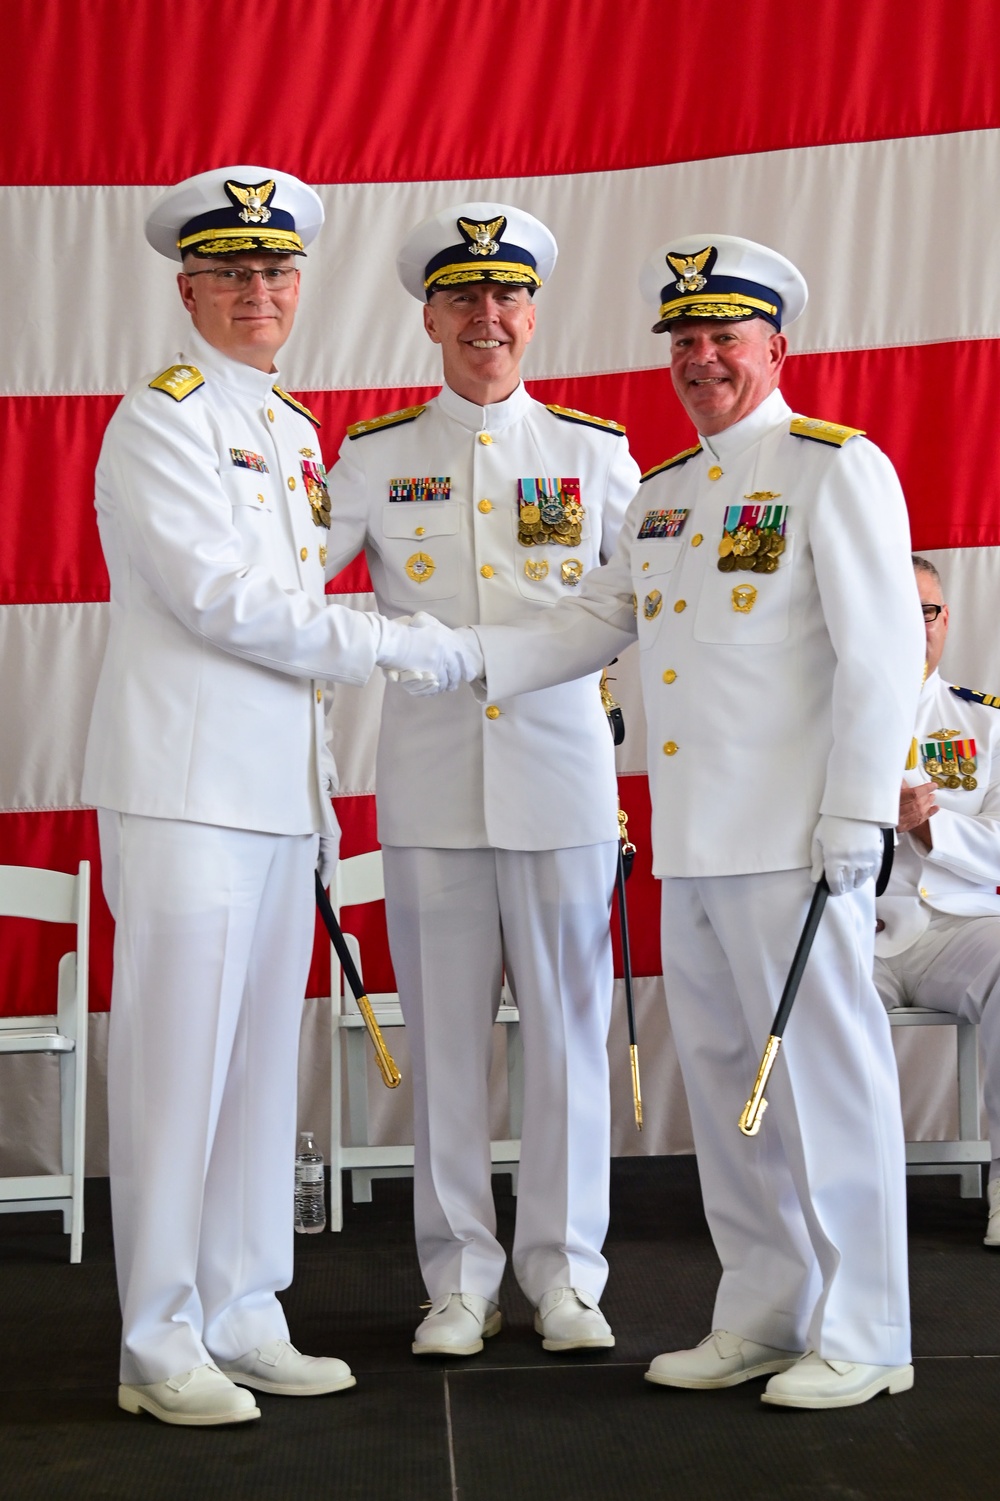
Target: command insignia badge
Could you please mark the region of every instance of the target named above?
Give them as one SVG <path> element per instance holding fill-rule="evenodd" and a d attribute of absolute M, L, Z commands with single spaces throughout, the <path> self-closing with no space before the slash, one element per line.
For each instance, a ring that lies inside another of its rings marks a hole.
<path fill-rule="evenodd" d="M 651 621 L 659 615 L 662 609 L 663 601 L 662 593 L 657 590 L 652 590 L 645 598 L 643 607 L 644 617 L 647 621 Z"/>
<path fill-rule="evenodd" d="M 265 224 L 271 219 L 271 211 L 265 206 L 275 189 L 275 180 L 269 180 L 257 185 L 249 185 L 226 181 L 225 189 L 234 205 L 242 205 L 238 216 L 245 224 Z"/>
<path fill-rule="evenodd" d="M 580 482 L 578 478 L 526 477 L 518 480 L 518 540 L 522 546 L 553 544 L 576 548 L 581 540 L 584 508 L 580 501 Z"/>
<path fill-rule="evenodd" d="M 490 221 L 475 221 L 459 218 L 457 222 L 460 231 L 468 243 L 470 254 L 478 256 L 493 256 L 498 254 L 500 241 L 507 222 L 506 217 L 502 215 Z"/>
<path fill-rule="evenodd" d="M 699 292 L 707 285 L 707 277 L 701 273 L 707 268 L 711 272 L 710 257 L 713 265 L 717 254 L 715 247 L 710 246 L 692 255 L 666 253 L 666 260 L 677 275 L 676 290 L 683 293 Z"/>
<path fill-rule="evenodd" d="M 303 459 L 301 466 L 303 478 L 314 524 L 329 529 L 331 522 L 331 504 L 326 482 L 326 472 L 322 463 L 309 459 Z"/>
<path fill-rule="evenodd" d="M 429 581 L 435 570 L 436 565 L 430 556 L 422 552 L 417 552 L 408 559 L 405 565 L 405 572 L 412 581 L 419 584 Z"/>
<path fill-rule="evenodd" d="M 647 510 L 637 535 L 637 540 L 672 538 L 681 535 L 689 511 L 685 509 Z"/>
<path fill-rule="evenodd" d="M 757 596 L 757 588 L 750 584 L 742 584 L 734 587 L 731 595 L 733 609 L 740 613 L 748 613 L 753 609 Z"/>
<path fill-rule="evenodd" d="M 426 476 L 422 477 L 405 477 L 389 478 L 389 502 L 430 502 L 446 500 L 450 497 L 450 476 Z"/>
<path fill-rule="evenodd" d="M 581 561 L 575 558 L 566 560 L 561 563 L 561 579 L 564 586 L 576 587 L 583 575 L 584 569 Z"/>
<path fill-rule="evenodd" d="M 740 570 L 768 573 L 776 571 L 786 546 L 785 535 L 788 506 L 770 504 L 771 492 L 758 492 L 745 498 L 752 503 L 726 507 L 723 535 L 718 548 L 718 569 L 724 572 Z"/>
<path fill-rule="evenodd" d="M 251 451 L 235 448 L 229 448 L 234 466 L 241 467 L 260 473 L 268 473 L 269 469 L 264 457 Z"/>
<path fill-rule="evenodd" d="M 547 560 L 543 559 L 529 559 L 525 562 L 524 569 L 525 576 L 530 580 L 540 581 L 547 577 L 549 570 L 549 564 Z"/>
<path fill-rule="evenodd" d="M 325 567 L 328 553 L 325 545 L 321 545 L 318 550 L 319 554 L 319 559 L 321 566 Z"/>

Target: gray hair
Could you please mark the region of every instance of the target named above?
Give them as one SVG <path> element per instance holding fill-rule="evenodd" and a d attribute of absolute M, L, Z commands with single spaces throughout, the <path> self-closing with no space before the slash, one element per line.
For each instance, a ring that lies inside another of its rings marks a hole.
<path fill-rule="evenodd" d="M 921 571 L 926 573 L 932 577 L 941 586 L 941 578 L 939 572 L 934 564 L 930 560 L 919 555 L 913 554 L 911 558 L 912 565 L 915 571 Z"/>

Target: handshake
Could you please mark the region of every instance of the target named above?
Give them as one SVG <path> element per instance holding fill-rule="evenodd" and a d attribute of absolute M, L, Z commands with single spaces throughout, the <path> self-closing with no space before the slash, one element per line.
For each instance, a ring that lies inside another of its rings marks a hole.
<path fill-rule="evenodd" d="M 385 670 L 390 680 L 398 682 L 412 696 L 428 696 L 456 689 L 462 682 L 473 681 L 484 673 L 484 660 L 476 633 L 469 627 L 449 628 L 421 610 L 412 616 L 393 619 L 378 617 L 380 635 L 377 647 L 376 663 Z"/>

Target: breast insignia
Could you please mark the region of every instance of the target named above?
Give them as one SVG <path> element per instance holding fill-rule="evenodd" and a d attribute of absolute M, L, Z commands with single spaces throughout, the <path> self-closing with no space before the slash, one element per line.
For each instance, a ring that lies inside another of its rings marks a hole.
<path fill-rule="evenodd" d="M 702 451 L 701 445 L 696 445 L 680 452 L 642 474 L 640 483 L 643 483 L 655 476 L 672 468 L 680 466 Z"/>
<path fill-rule="evenodd" d="M 381 430 L 414 421 L 425 411 L 426 404 L 413 406 L 350 424 L 347 428 L 347 435 L 352 441 Z"/>
<path fill-rule="evenodd" d="M 608 432 L 617 437 L 625 436 L 626 430 L 624 426 L 609 419 L 604 419 L 573 409 L 568 409 L 555 404 L 546 404 L 547 408 L 553 415 L 562 420 L 587 426 Z"/>
<path fill-rule="evenodd" d="M 181 401 L 205 383 L 203 375 L 195 366 L 181 364 L 171 366 L 149 382 L 149 388 L 163 391 L 177 401 Z"/>
<path fill-rule="evenodd" d="M 980 691 L 974 690 L 956 685 L 949 685 L 951 692 L 961 699 L 969 702 L 980 703 L 991 708 L 1000 709 L 1000 696 L 993 695 Z"/>
<path fill-rule="evenodd" d="M 321 425 L 320 420 L 303 404 L 290 395 L 276 384 L 273 388 L 275 394 L 287 405 L 305 417 L 318 429 Z"/>
<path fill-rule="evenodd" d="M 840 447 L 855 436 L 863 436 L 865 431 L 813 418 L 793 417 L 790 424 L 790 434 L 800 438 L 816 441 L 830 445 Z"/>

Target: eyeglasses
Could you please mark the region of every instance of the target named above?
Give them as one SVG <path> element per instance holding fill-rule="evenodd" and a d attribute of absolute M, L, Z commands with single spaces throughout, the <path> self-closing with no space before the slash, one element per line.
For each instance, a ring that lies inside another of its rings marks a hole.
<path fill-rule="evenodd" d="M 196 271 L 186 271 L 182 273 L 188 277 L 209 276 L 214 286 L 224 290 L 245 290 L 250 286 L 255 276 L 260 276 L 263 286 L 270 290 L 280 290 L 289 287 L 298 273 L 297 267 L 276 267 L 252 268 L 244 266 L 232 265 L 207 268 Z"/>
<path fill-rule="evenodd" d="M 925 623 L 934 623 L 938 618 L 944 608 L 944 604 L 922 603 L 922 612 Z"/>

